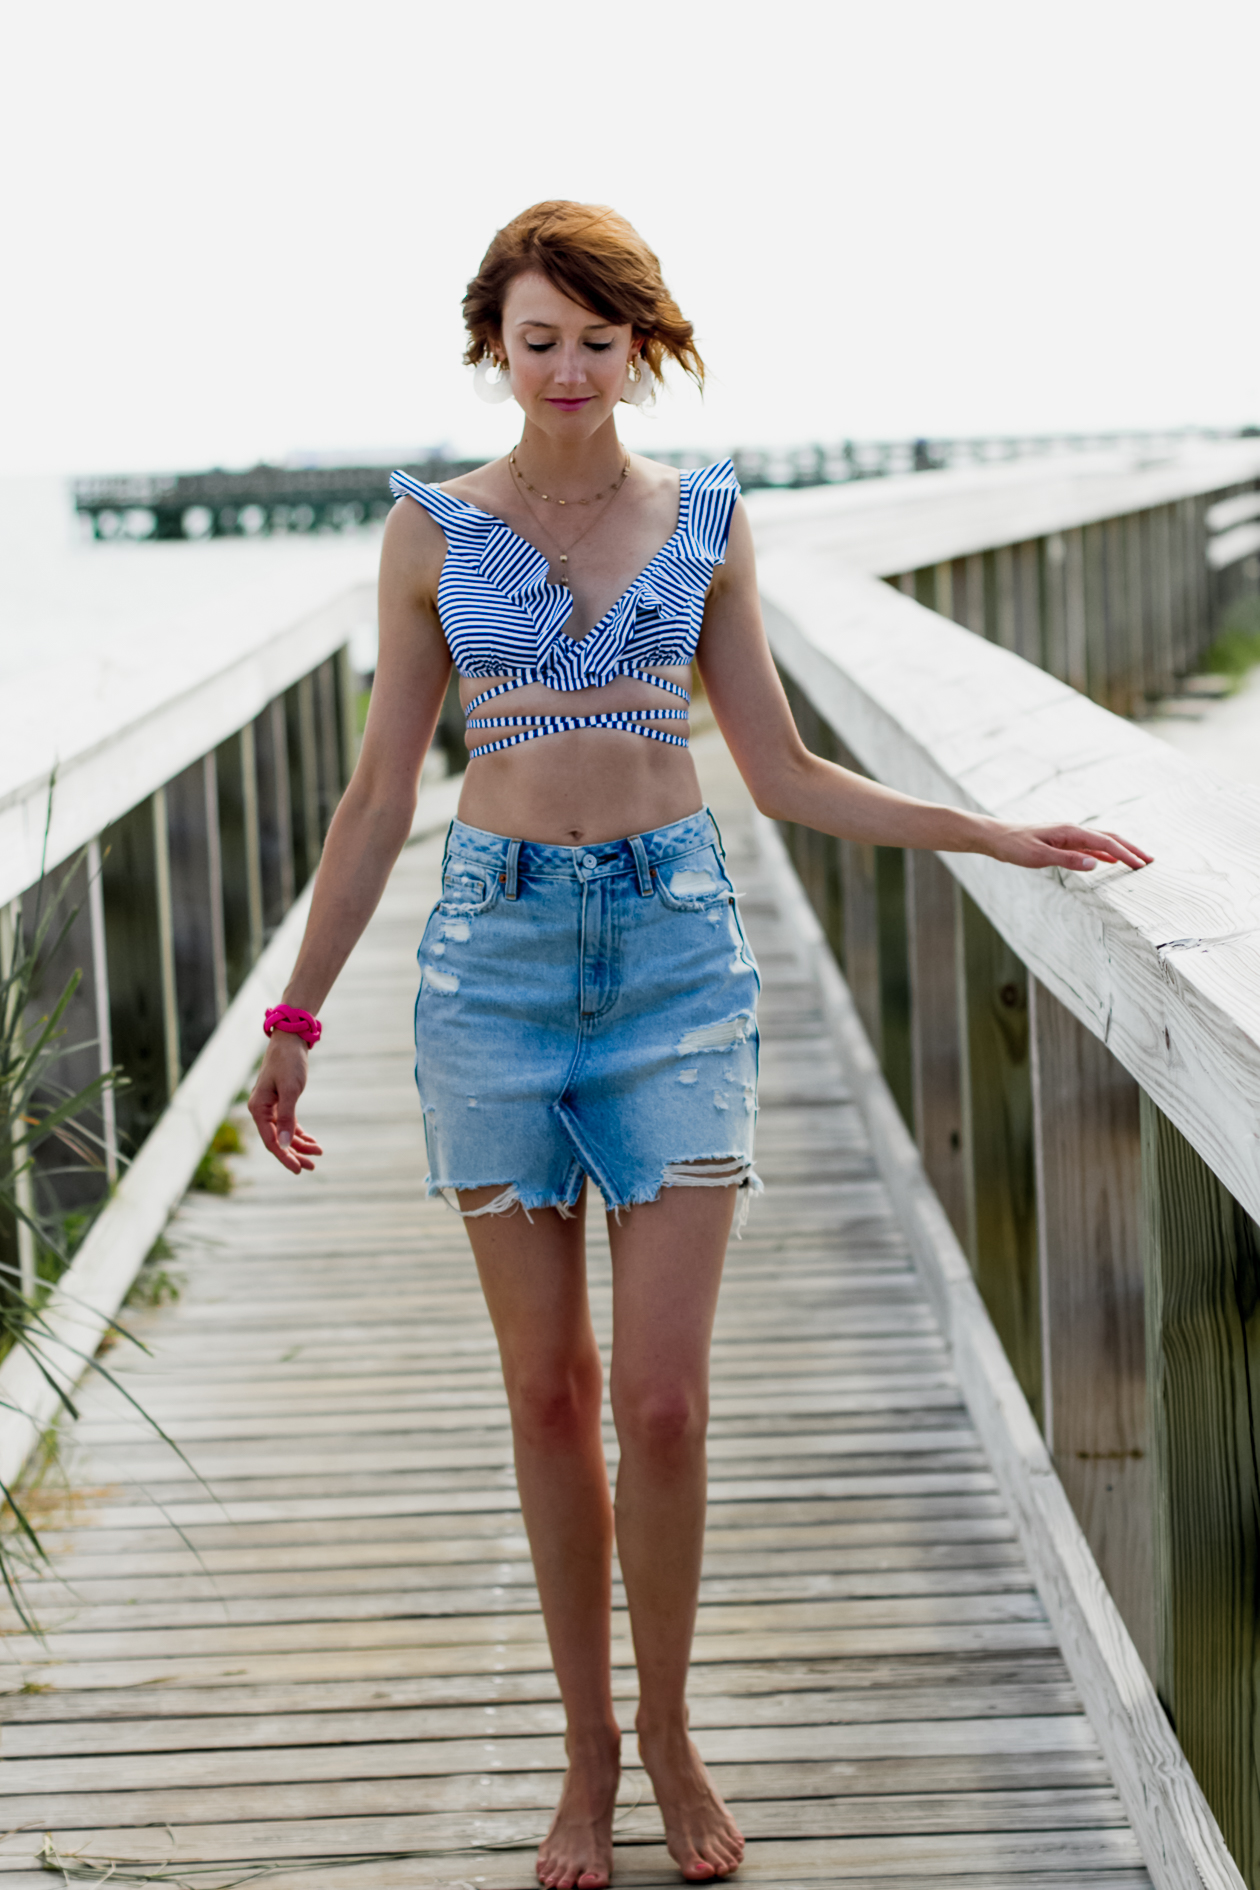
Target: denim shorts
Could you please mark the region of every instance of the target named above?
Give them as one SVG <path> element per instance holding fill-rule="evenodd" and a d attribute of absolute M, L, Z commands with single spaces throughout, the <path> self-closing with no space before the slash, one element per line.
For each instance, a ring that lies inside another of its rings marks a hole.
<path fill-rule="evenodd" d="M 752 1169 L 758 1050 L 756 1012 L 760 978 L 741 925 L 716 823 L 705 810 L 646 834 L 574 848 L 512 840 L 454 821 L 443 861 L 442 897 L 430 916 L 418 951 L 421 979 L 416 1008 L 417 1081 L 423 1112 L 431 1195 L 485 1186 L 499 1191 L 478 1213 L 540 1208 L 572 1212 L 588 1176 L 613 1210 L 655 1200 L 664 1186 L 739 1186 L 744 1204 L 762 1186 Z"/>

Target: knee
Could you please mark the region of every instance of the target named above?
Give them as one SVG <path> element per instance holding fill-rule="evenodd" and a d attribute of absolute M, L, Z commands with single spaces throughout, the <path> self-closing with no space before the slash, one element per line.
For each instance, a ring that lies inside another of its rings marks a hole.
<path fill-rule="evenodd" d="M 553 1368 L 533 1366 L 512 1375 L 508 1388 L 514 1431 L 518 1442 L 536 1450 L 566 1452 L 588 1440 L 593 1426 L 598 1431 L 602 1388 L 597 1358 L 592 1372 L 590 1364 L 567 1361 Z"/>
<path fill-rule="evenodd" d="M 651 1384 L 630 1388 L 614 1388 L 613 1407 L 617 1431 L 622 1448 L 664 1462 L 687 1456 L 703 1444 L 708 1418 L 708 1398 L 702 1391 L 680 1384 Z"/>

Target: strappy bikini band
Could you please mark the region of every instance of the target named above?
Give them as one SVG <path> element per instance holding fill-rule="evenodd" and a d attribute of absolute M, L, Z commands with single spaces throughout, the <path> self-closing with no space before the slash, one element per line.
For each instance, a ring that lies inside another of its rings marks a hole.
<path fill-rule="evenodd" d="M 468 751 L 469 760 L 520 744 L 571 729 L 587 727 L 618 727 L 645 738 L 686 749 L 689 745 L 686 737 L 626 722 L 614 712 L 586 717 L 553 717 L 538 718 L 551 726 L 525 729 L 521 733 L 510 735 Z"/>
<path fill-rule="evenodd" d="M 515 691 L 532 683 L 548 681 L 538 669 L 513 669 L 509 680 L 504 681 L 470 700 L 465 709 L 466 716 L 496 697 Z M 613 676 L 627 676 L 644 682 L 675 695 L 685 702 L 691 702 L 690 692 L 685 688 L 634 665 L 624 664 L 614 669 Z M 593 682 L 585 686 L 596 687 L 601 685 Z"/>
<path fill-rule="evenodd" d="M 689 737 L 643 726 L 646 721 L 687 720 L 689 710 L 650 707 L 581 715 L 520 714 L 491 717 L 474 717 L 472 711 L 494 699 L 519 690 L 540 679 L 536 671 L 514 671 L 512 677 L 472 699 L 465 708 L 467 730 L 506 728 L 521 731 L 469 749 L 469 760 L 543 737 L 579 729 L 612 728 L 687 749 Z M 676 684 L 632 665 L 621 665 L 614 674 L 630 676 L 690 702 L 690 692 Z"/>

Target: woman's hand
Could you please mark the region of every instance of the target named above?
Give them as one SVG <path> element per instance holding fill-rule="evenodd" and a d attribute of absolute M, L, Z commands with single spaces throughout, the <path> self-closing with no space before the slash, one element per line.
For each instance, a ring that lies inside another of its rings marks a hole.
<path fill-rule="evenodd" d="M 983 850 L 998 860 L 1029 868 L 1055 866 L 1072 871 L 1091 871 L 1097 863 L 1121 863 L 1135 870 L 1151 862 L 1153 856 L 1115 834 L 1067 825 L 1038 828 L 1017 827 L 996 821 L 986 822 Z"/>
<path fill-rule="evenodd" d="M 303 1040 L 294 1033 L 277 1031 L 271 1037 L 247 1107 L 265 1147 L 291 1174 L 314 1169 L 314 1157 L 323 1154 L 322 1147 L 297 1124 L 295 1114 L 297 1102 L 306 1084 L 309 1052 Z"/>

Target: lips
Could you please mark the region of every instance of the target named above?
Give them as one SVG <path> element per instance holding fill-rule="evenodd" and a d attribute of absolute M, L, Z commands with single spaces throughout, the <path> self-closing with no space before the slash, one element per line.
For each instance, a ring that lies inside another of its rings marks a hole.
<path fill-rule="evenodd" d="M 585 397 L 568 399 L 553 397 L 547 397 L 547 403 L 563 411 L 578 411 L 587 404 L 594 397 Z"/>

